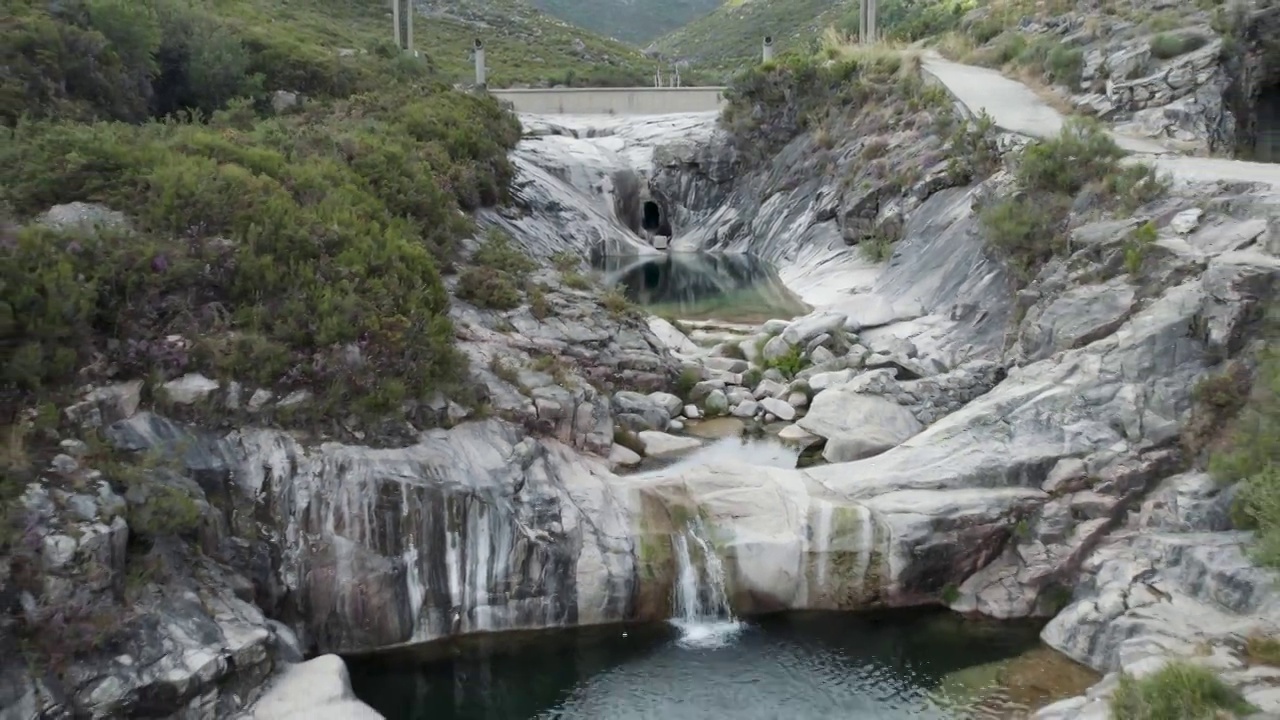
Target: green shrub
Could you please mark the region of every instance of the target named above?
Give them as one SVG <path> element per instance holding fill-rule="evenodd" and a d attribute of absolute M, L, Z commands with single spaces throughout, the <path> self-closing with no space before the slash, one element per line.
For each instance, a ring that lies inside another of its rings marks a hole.
<path fill-rule="evenodd" d="M 1056 45 L 1048 54 L 1044 63 L 1045 75 L 1052 82 L 1068 86 L 1073 89 L 1079 87 L 1084 65 L 1084 53 L 1082 49 Z"/>
<path fill-rule="evenodd" d="M 1210 459 L 1209 470 L 1219 482 L 1226 484 L 1240 482 L 1233 513 L 1237 526 L 1257 530 L 1255 556 L 1260 563 L 1280 568 L 1280 359 L 1273 350 L 1267 350 L 1259 364 L 1247 402 L 1232 426 L 1224 448 L 1214 453 Z M 1237 399 L 1236 394 L 1225 392 L 1215 384 L 1203 391 L 1204 396 L 1217 402 L 1230 403 Z"/>
<path fill-rule="evenodd" d="M 601 305 L 615 317 L 632 316 L 640 315 L 639 308 L 627 298 L 624 289 L 620 286 L 616 286 L 605 291 L 601 296 Z"/>
<path fill-rule="evenodd" d="M 1126 270 L 1130 276 L 1137 276 L 1145 259 L 1148 247 L 1157 240 L 1157 231 L 1153 222 L 1147 222 L 1130 232 L 1126 239 L 1124 249 Z"/>
<path fill-rule="evenodd" d="M 1123 673 L 1110 703 L 1113 717 L 1117 720 L 1200 720 L 1214 717 L 1222 710 L 1244 715 L 1254 710 L 1235 690 L 1228 686 L 1209 669 L 1177 660 L 1168 664 L 1158 671 L 1141 679 Z"/>
<path fill-rule="evenodd" d="M 979 220 L 985 232 L 986 240 L 999 256 L 1005 258 L 1011 270 L 1024 282 L 1031 280 L 1041 266 L 1063 248 L 1062 223 L 1069 208 L 1069 199 L 1056 194 L 1033 199 L 1027 194 L 1019 194 L 983 207 L 979 214 Z"/>
<path fill-rule="evenodd" d="M 554 310 L 546 294 L 548 289 L 544 286 L 539 284 L 529 288 L 527 292 L 531 314 L 538 319 L 545 319 L 554 314 Z"/>
<path fill-rule="evenodd" d="M 1280 638 L 1273 636 L 1252 635 L 1247 639 L 1245 648 L 1246 656 L 1251 663 L 1280 667 Z"/>
<path fill-rule="evenodd" d="M 894 244 L 892 240 L 881 235 L 876 236 L 863 240 L 858 246 L 860 254 L 866 259 L 872 262 L 885 262 L 892 256 L 894 248 Z"/>
<path fill-rule="evenodd" d="M 1167 190 L 1167 185 L 1149 165 L 1123 166 L 1120 161 L 1124 154 L 1099 123 L 1074 117 L 1067 121 L 1058 136 L 1028 144 L 1016 158 L 1014 175 L 1024 192 L 995 202 L 981 209 L 979 217 L 989 243 L 1000 256 L 1008 258 L 1011 267 L 1023 282 L 1030 280 L 1044 263 L 1067 247 L 1062 236 L 1074 197 L 1086 188 L 1113 192 L 1112 203 L 1125 209 L 1152 200 Z M 1129 254 L 1128 264 L 1141 263 L 1141 247 Z"/>
<path fill-rule="evenodd" d="M 1016 165 L 1016 175 L 1022 186 L 1030 190 L 1073 196 L 1090 183 L 1102 180 L 1115 173 L 1124 154 L 1098 122 L 1074 117 L 1068 120 L 1059 134 L 1055 137 L 1031 143 L 1021 152 Z"/>
<path fill-rule="evenodd" d="M 563 274 L 567 274 L 576 271 L 581 264 L 582 260 L 578 254 L 570 251 L 560 251 L 551 256 L 552 263 L 556 270 Z"/>
<path fill-rule="evenodd" d="M 513 244 L 506 233 L 496 228 L 492 228 L 486 233 L 486 238 L 472 256 L 471 263 L 506 273 L 516 280 L 522 281 L 536 268 L 536 264 Z"/>
<path fill-rule="evenodd" d="M 358 398 L 393 380 L 401 382 L 410 401 L 462 380 L 465 364 L 456 349 L 438 262 L 452 263 L 461 239 L 475 231 L 459 205 L 499 200 L 512 175 L 506 152 L 519 138 L 519 124 L 493 101 L 430 85 L 419 87 L 413 99 L 379 93 L 312 107 L 292 116 L 257 120 L 230 109 L 207 125 L 20 122 L 0 149 L 0 165 L 5 166 L 0 202 L 25 219 L 54 204 L 87 200 L 130 213 L 133 230 L 56 232 L 31 225 L 0 249 L 0 313 L 16 353 L 3 372 L 3 389 L 28 393 L 65 384 L 96 353 L 125 374 L 166 377 L 197 369 L 216 376 L 248 370 L 263 384 L 311 388 L 332 400 Z M 358 343 L 361 363 L 344 363 L 332 349 Z M 200 343 L 196 353 L 164 340 L 174 333 Z"/>
<path fill-rule="evenodd" d="M 675 385 L 675 394 L 688 402 L 693 387 L 702 379 L 700 371 L 695 368 L 684 368 L 678 376 Z"/>
<path fill-rule="evenodd" d="M 1193 51 L 1205 46 L 1208 42 L 1208 38 L 1198 33 L 1184 34 L 1167 34 L 1161 33 L 1150 40 L 1149 46 L 1152 54 L 1155 58 L 1163 60 L 1170 59 Z"/>
<path fill-rule="evenodd" d="M 799 346 L 790 346 L 786 353 L 772 360 L 765 360 L 764 365 L 765 369 L 773 368 L 779 370 L 786 378 L 792 378 L 799 372 L 809 365 L 809 360 L 804 354 L 803 349 Z"/>
<path fill-rule="evenodd" d="M 569 288 L 579 290 L 585 290 L 591 287 L 591 282 L 588 277 L 580 273 L 572 271 L 563 271 L 561 278 L 563 284 Z"/>
<path fill-rule="evenodd" d="M 521 304 L 522 298 L 519 288 L 508 273 L 488 267 L 468 267 L 460 275 L 457 291 L 458 297 L 485 308 L 504 310 L 514 309 Z"/>
<path fill-rule="evenodd" d="M 131 505 L 128 517 L 129 526 L 132 532 L 151 538 L 179 535 L 190 535 L 199 528 L 202 516 L 199 508 L 193 499 L 183 490 L 157 482 L 152 482 L 146 487 L 146 500 L 138 504 Z"/>
<path fill-rule="evenodd" d="M 821 57 L 793 53 L 781 56 L 772 62 L 754 66 L 736 76 L 725 91 L 726 103 L 721 116 L 721 124 L 732 133 L 741 150 L 751 161 L 758 161 L 771 155 L 802 132 L 823 130 L 828 114 L 839 108 L 859 108 L 876 99 L 883 99 L 901 91 L 898 83 L 902 64 L 902 56 L 891 52 L 868 52 L 864 54 L 827 61 Z"/>
<path fill-rule="evenodd" d="M 1169 180 L 1159 174 L 1155 167 L 1144 163 L 1126 164 L 1110 172 L 1102 181 L 1103 192 L 1122 212 L 1132 213 L 1145 205 L 1162 197 L 1168 192 L 1170 185 Z"/>

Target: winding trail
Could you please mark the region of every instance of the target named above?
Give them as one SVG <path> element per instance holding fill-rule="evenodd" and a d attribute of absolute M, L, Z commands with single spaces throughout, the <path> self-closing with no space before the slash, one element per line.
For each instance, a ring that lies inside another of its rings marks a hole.
<path fill-rule="evenodd" d="M 1020 82 L 1006 77 L 996 70 L 951 62 L 934 53 L 928 53 L 922 59 L 923 70 L 943 85 L 970 114 L 977 115 L 985 111 L 995 122 L 998 127 L 1006 131 L 1038 138 L 1053 136 L 1059 132 L 1065 122 L 1062 114 L 1047 104 L 1029 88 Z M 1194 157 L 1177 154 L 1154 140 L 1109 133 L 1119 146 L 1132 154 L 1132 161 L 1150 163 L 1180 180 L 1188 182 L 1206 182 L 1223 181 L 1265 184 L 1280 190 L 1280 164 L 1259 163 L 1213 158 Z"/>

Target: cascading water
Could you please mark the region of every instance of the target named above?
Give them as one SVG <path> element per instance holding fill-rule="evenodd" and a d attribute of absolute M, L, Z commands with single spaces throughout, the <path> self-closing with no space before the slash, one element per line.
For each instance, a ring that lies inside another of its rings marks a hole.
<path fill-rule="evenodd" d="M 706 538 L 705 529 L 699 517 L 687 523 L 684 531 L 673 534 L 672 541 L 678 577 L 674 587 L 673 607 L 676 615 L 670 622 L 682 630 L 681 644 L 693 647 L 716 647 L 725 645 L 743 626 L 733 615 L 727 596 L 723 564 Z M 696 560 L 690 549 L 691 541 L 698 551 Z"/>

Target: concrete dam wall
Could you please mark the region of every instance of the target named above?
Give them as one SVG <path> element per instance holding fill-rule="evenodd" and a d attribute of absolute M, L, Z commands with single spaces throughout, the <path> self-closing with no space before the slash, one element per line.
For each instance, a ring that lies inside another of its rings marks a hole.
<path fill-rule="evenodd" d="M 635 87 L 631 88 L 564 88 L 542 89 L 496 89 L 489 91 L 498 99 L 511 102 L 516 112 L 536 114 L 584 114 L 646 115 L 718 111 L 724 104 L 724 87 L 682 87 L 678 88 Z"/>

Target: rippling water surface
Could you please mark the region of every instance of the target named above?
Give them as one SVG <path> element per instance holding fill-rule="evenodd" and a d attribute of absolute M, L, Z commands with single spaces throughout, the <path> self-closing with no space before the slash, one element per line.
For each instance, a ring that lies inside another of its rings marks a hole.
<path fill-rule="evenodd" d="M 957 696 L 952 678 L 965 677 L 965 671 L 1019 655 L 1037 646 L 1037 626 L 966 621 L 950 614 L 875 615 L 824 613 L 793 613 L 744 623 L 737 627 L 680 628 L 669 624 L 570 630 L 491 637 L 423 651 L 350 660 L 357 695 L 392 720 L 804 720 L 968 717 L 990 695 L 967 687 Z"/>

